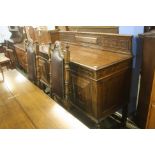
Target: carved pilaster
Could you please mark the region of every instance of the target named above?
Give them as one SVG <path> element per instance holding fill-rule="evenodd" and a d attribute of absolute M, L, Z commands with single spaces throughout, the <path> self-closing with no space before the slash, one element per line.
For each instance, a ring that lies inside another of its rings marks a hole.
<path fill-rule="evenodd" d="M 50 94 L 52 97 L 52 89 L 51 91 L 52 86 L 52 82 L 51 78 L 52 80 L 51 74 L 52 76 L 51 71 L 51 57 L 52 47 L 52 43 L 49 43 L 48 54 L 49 59 L 48 60 L 50 65 L 49 66 L 49 75 L 50 89 Z"/>
<path fill-rule="evenodd" d="M 39 62 L 39 46 L 38 42 L 35 42 L 35 47 L 36 61 L 36 69 L 37 81 L 37 85 L 40 86 L 40 75 Z"/>
<path fill-rule="evenodd" d="M 69 103 L 69 92 L 70 92 L 69 88 L 71 87 L 69 85 L 70 81 L 69 83 L 70 79 L 70 69 L 69 65 L 70 59 L 70 53 L 68 43 L 65 48 L 67 48 L 63 51 L 64 55 L 64 77 L 65 89 L 64 93 L 65 91 L 64 95 L 65 99 L 65 105 L 68 110 L 70 106 Z"/>

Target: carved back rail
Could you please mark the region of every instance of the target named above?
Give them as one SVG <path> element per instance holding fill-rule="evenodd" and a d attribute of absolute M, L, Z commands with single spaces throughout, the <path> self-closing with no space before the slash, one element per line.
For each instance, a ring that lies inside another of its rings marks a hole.
<path fill-rule="evenodd" d="M 83 32 L 65 31 L 51 32 L 51 38 L 52 42 L 55 42 L 56 40 L 60 40 L 60 41 L 69 43 L 74 45 L 78 45 L 86 47 L 92 48 L 109 51 L 121 53 L 130 54 L 131 56 L 132 48 L 132 36 L 115 34 L 109 33 L 105 33 L 87 32 Z"/>
<path fill-rule="evenodd" d="M 86 32 L 95 32 L 110 33 L 117 33 L 117 35 L 119 31 L 119 27 L 115 26 L 67 26 L 67 31 L 71 31 Z"/>

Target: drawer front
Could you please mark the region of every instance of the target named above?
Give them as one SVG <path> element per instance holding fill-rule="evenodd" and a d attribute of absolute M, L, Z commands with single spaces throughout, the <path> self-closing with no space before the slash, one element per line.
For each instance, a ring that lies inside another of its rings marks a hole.
<path fill-rule="evenodd" d="M 100 78 L 100 80 L 106 76 L 110 76 L 114 74 L 123 70 L 125 70 L 129 68 L 131 68 L 132 64 L 132 60 L 130 59 L 123 61 L 119 63 L 116 63 L 110 66 L 103 69 L 98 70 L 96 75 L 96 79 L 99 80 Z"/>

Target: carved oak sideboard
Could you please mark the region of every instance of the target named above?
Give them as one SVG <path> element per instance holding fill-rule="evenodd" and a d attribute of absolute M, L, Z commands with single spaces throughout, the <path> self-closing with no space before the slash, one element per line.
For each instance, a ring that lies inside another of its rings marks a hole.
<path fill-rule="evenodd" d="M 70 49 L 70 71 L 71 75 L 70 79 L 71 87 L 70 96 L 71 104 L 82 112 L 94 121 L 95 121 L 98 127 L 100 127 L 100 123 L 104 118 L 113 113 L 122 107 L 123 107 L 123 123 L 125 122 L 127 115 L 127 105 L 129 102 L 130 80 L 131 76 L 132 56 L 131 52 L 132 42 L 132 36 L 126 36 L 115 34 L 94 33 L 82 32 L 69 32 L 61 31 L 59 32 L 51 32 L 52 41 L 59 40 L 64 44 L 69 43 Z"/>

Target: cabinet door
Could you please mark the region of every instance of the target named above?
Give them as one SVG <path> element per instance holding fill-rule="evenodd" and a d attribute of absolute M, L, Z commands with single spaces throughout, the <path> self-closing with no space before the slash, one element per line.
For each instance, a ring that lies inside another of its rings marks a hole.
<path fill-rule="evenodd" d="M 92 108 L 92 87 L 91 80 L 83 77 L 82 76 L 78 76 L 73 74 L 71 74 L 71 86 L 72 84 L 71 90 L 72 88 L 71 93 L 72 91 L 71 99 L 74 104 L 86 112 L 90 112 Z"/>

